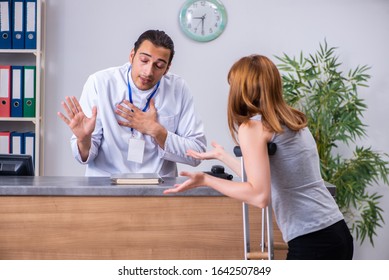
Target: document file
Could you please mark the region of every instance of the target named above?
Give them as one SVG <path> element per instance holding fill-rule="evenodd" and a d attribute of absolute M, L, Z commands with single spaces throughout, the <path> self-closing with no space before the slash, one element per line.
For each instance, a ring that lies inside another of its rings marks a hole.
<path fill-rule="evenodd" d="M 35 117 L 35 77 L 36 67 L 34 66 L 24 66 L 24 85 L 23 106 L 23 117 Z"/>
<path fill-rule="evenodd" d="M 10 153 L 15 154 L 25 154 L 24 134 L 25 133 L 13 131 L 10 135 L 11 139 Z"/>
<path fill-rule="evenodd" d="M 37 18 L 36 12 L 37 10 L 36 4 L 37 4 L 36 0 L 25 0 L 26 2 L 26 9 L 25 13 L 26 17 L 25 40 L 25 48 L 28 49 L 36 49 L 36 38 Z"/>
<path fill-rule="evenodd" d="M 0 154 L 9 154 L 10 152 L 10 132 L 6 131 L 0 131 Z"/>
<path fill-rule="evenodd" d="M 11 94 L 11 117 L 23 117 L 23 104 L 22 100 L 23 88 L 23 70 L 24 72 L 23 66 L 11 66 L 12 79 Z"/>
<path fill-rule="evenodd" d="M 12 20 L 13 24 L 12 35 L 12 48 L 15 49 L 24 49 L 25 47 L 25 22 L 24 24 L 25 19 L 24 12 L 25 14 L 24 1 L 25 0 L 12 0 L 13 19 Z"/>
<path fill-rule="evenodd" d="M 11 1 L 9 0 L 0 0 L 0 49 L 11 49 L 12 47 L 11 26 L 12 22 L 11 21 Z"/>
<path fill-rule="evenodd" d="M 0 65 L 0 117 L 10 117 L 10 107 L 11 83 L 11 66 L 7 65 L 8 66 Z"/>
<path fill-rule="evenodd" d="M 31 155 L 33 159 L 33 163 L 35 163 L 35 133 L 33 132 L 25 132 L 24 135 L 25 152 L 26 153 L 24 154 Z"/>

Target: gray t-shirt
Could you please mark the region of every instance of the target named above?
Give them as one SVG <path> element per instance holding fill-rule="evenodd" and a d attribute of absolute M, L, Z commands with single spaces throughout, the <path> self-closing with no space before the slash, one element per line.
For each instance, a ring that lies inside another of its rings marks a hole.
<path fill-rule="evenodd" d="M 277 150 L 275 154 L 270 157 L 272 193 L 272 204 L 278 225 L 283 235 L 283 239 L 287 242 L 299 236 L 323 229 L 343 219 L 344 218 L 331 194 L 327 189 L 321 176 L 319 158 L 315 141 L 311 133 L 307 127 L 298 132 L 294 132 L 284 126 L 284 132 L 280 134 L 275 134 L 272 141 L 277 145 Z M 251 119 L 260 121 L 262 116 L 256 116 Z"/>

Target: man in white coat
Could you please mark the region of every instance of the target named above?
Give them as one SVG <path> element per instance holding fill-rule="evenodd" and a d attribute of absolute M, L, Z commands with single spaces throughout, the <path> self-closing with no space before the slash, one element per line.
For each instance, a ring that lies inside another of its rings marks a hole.
<path fill-rule="evenodd" d="M 68 97 L 62 104 L 67 116 L 58 111 L 59 117 L 69 126 L 73 133 L 71 140 L 71 145 L 74 157 L 82 164 L 87 164 L 86 176 L 108 176 L 115 173 L 158 173 L 162 176 L 177 176 L 177 162 L 197 166 L 200 161 L 186 155 L 187 149 L 204 152 L 206 148 L 206 141 L 202 122 L 195 114 L 193 98 L 185 81 L 180 77 L 168 72 L 174 53 L 174 45 L 172 40 L 165 32 L 157 30 L 148 30 L 139 37 L 130 53 L 129 62 L 122 66 L 109 68 L 90 75 L 85 84 L 79 102 L 74 96 Z"/>

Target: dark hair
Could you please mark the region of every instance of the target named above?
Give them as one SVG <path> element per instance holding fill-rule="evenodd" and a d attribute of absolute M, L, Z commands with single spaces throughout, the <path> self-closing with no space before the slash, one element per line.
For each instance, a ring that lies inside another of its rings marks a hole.
<path fill-rule="evenodd" d="M 135 42 L 134 47 L 134 52 L 136 53 L 142 43 L 146 40 L 150 41 L 150 42 L 156 46 L 165 48 L 170 50 L 171 52 L 168 63 L 170 65 L 171 62 L 175 53 L 173 40 L 163 31 L 157 30 L 147 30 L 139 36 L 138 40 Z"/>

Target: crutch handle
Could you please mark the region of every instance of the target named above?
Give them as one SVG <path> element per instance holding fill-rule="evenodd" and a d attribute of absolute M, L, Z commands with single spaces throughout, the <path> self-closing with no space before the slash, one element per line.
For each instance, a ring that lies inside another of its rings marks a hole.
<path fill-rule="evenodd" d="M 276 153 L 277 149 L 277 145 L 275 143 L 271 142 L 269 142 L 268 144 L 267 142 L 268 154 L 270 155 L 274 155 Z M 241 157 L 242 155 L 241 149 L 240 146 L 235 146 L 233 150 L 234 153 L 236 157 Z"/>
<path fill-rule="evenodd" d="M 242 155 L 241 149 L 240 146 L 235 146 L 233 150 L 234 153 L 236 157 L 241 157 Z"/>

